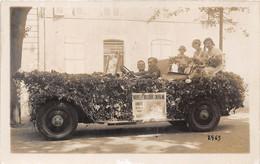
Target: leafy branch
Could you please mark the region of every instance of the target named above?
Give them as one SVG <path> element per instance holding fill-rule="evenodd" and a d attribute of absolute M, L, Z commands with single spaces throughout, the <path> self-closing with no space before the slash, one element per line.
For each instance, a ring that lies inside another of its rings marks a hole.
<path fill-rule="evenodd" d="M 220 23 L 220 10 L 223 10 L 223 24 L 225 24 L 228 26 L 224 29 L 227 33 L 231 33 L 236 31 L 236 30 L 235 26 L 238 25 L 238 22 L 234 21 L 232 17 L 232 13 L 236 12 L 249 13 L 250 11 L 248 7 L 198 7 L 199 11 L 207 15 L 207 19 L 204 19 L 198 18 L 193 21 L 198 21 L 202 24 L 204 24 L 211 27 L 215 27 L 216 25 Z M 186 13 L 190 11 L 190 8 L 183 8 L 181 7 L 173 11 L 166 7 L 162 8 L 160 8 L 155 10 L 151 16 L 151 17 L 147 19 L 147 23 L 155 22 L 156 21 L 162 17 L 167 18 L 176 17 L 182 14 Z M 240 28 L 242 32 L 245 37 L 248 37 L 249 35 L 248 31 L 246 29 Z"/>
<path fill-rule="evenodd" d="M 200 23 L 205 24 L 212 27 L 213 26 L 215 26 L 220 23 L 220 11 L 223 10 L 223 24 L 225 24 L 229 26 L 224 29 L 227 33 L 231 33 L 236 31 L 237 30 L 233 27 L 239 24 L 236 22 L 231 18 L 231 14 L 235 12 L 240 12 L 249 13 L 250 11 L 248 7 L 201 7 L 199 8 L 200 12 L 201 12 L 207 15 L 207 19 L 206 20 L 202 20 L 199 18 L 198 18 L 193 21 L 200 21 Z M 239 28 L 242 30 L 242 31 L 245 37 L 248 37 L 249 35 L 249 34 L 246 29 Z"/>
<path fill-rule="evenodd" d="M 181 7 L 175 10 L 170 12 L 169 8 L 163 7 L 165 8 L 157 9 L 156 9 L 152 15 L 147 21 L 147 23 L 150 23 L 155 21 L 159 19 L 161 17 L 162 13 L 165 18 L 170 18 L 174 16 L 176 17 L 177 16 L 181 14 L 186 13 L 190 11 L 190 8 L 183 8 Z"/>

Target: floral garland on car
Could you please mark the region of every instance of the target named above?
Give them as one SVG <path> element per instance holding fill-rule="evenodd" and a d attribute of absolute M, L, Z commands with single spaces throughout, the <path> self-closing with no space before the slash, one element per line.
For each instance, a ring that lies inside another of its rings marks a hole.
<path fill-rule="evenodd" d="M 35 123 L 37 110 L 40 110 L 41 106 L 52 100 L 59 100 L 69 102 L 78 107 L 82 108 L 88 116 L 95 121 L 114 120 L 132 120 L 133 116 L 132 111 L 132 93 L 167 92 L 167 118 L 181 119 L 184 118 L 187 112 L 198 99 L 210 99 L 216 102 L 220 105 L 222 115 L 228 115 L 230 110 L 242 107 L 245 99 L 246 86 L 240 76 L 230 72 L 220 72 L 213 76 L 197 76 L 193 78 L 191 83 L 187 83 L 183 80 L 175 80 L 171 81 L 164 79 L 121 79 L 111 75 L 106 75 L 102 73 L 95 73 L 91 75 L 87 74 L 74 74 L 59 73 L 54 71 L 48 72 L 33 71 L 31 72 L 18 72 L 13 75 L 13 78 L 17 84 L 23 81 L 29 92 L 29 104 L 31 108 L 31 121 Z"/>
<path fill-rule="evenodd" d="M 222 64 L 222 59 L 220 55 L 217 55 L 219 56 L 209 58 L 206 62 L 206 65 L 213 67 L 217 67 Z"/>
<path fill-rule="evenodd" d="M 170 57 L 169 60 L 169 64 L 174 64 L 181 65 L 183 67 L 188 67 L 191 62 L 192 62 L 192 58 L 187 57 L 185 56 L 186 57 L 175 56 L 174 57 Z"/>

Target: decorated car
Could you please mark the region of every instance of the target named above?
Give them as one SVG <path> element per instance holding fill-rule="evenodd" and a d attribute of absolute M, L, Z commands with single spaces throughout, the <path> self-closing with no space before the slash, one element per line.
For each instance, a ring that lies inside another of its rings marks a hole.
<path fill-rule="evenodd" d="M 230 111 L 243 107 L 243 103 L 245 99 L 246 86 L 240 76 L 230 72 L 219 72 L 212 76 L 198 75 L 191 77 L 187 74 L 182 74 L 161 70 L 162 78 L 154 79 L 135 78 L 135 75 L 125 67 L 121 67 L 122 76 L 101 73 L 85 74 L 75 74 L 59 73 L 55 71 L 47 72 L 36 71 L 28 72 L 17 72 L 12 76 L 18 86 L 22 81 L 25 85 L 29 93 L 29 103 L 31 110 L 31 116 L 30 120 L 45 137 L 56 140 L 70 138 L 76 130 L 78 123 L 99 123 L 111 125 L 148 122 L 155 121 L 167 121 L 174 125 L 182 123 L 192 131 L 211 131 L 218 125 L 221 116 L 228 116 Z"/>

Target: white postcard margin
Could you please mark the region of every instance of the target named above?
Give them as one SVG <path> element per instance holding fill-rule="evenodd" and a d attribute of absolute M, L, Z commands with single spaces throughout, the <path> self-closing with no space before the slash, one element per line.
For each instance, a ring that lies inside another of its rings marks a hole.
<path fill-rule="evenodd" d="M 194 5 L 202 5 L 212 6 L 221 5 L 248 5 L 256 15 L 252 20 L 251 29 L 256 34 L 251 37 L 251 47 L 252 53 L 249 60 L 251 67 L 249 89 L 250 101 L 250 153 L 246 154 L 14 154 L 10 153 L 10 116 L 9 112 L 10 96 L 10 75 L 9 71 L 10 61 L 10 41 L 9 34 L 10 36 L 9 6 L 44 6 L 49 5 L 62 6 L 66 5 L 77 6 L 87 2 L 70 3 L 72 2 L 57 2 L 49 1 L 48 3 L 40 2 L 2 2 L 1 5 L 1 162 L 6 164 L 13 163 L 26 164 L 33 163 L 85 163 L 134 163 L 132 164 L 143 163 L 206 163 L 216 164 L 223 163 L 259 163 L 259 84 L 260 78 L 259 63 L 260 65 L 259 50 L 260 45 L 259 38 L 259 21 L 260 23 L 259 14 L 260 6 L 258 1 L 252 2 L 236 2 L 234 1 L 229 3 L 225 2 L 185 1 L 175 1 L 176 5 Z M 147 2 L 134 1 L 133 3 L 140 3 L 141 6 Z M 165 3 L 167 2 L 151 1 L 148 3 Z M 102 5 L 104 1 L 99 4 Z"/>

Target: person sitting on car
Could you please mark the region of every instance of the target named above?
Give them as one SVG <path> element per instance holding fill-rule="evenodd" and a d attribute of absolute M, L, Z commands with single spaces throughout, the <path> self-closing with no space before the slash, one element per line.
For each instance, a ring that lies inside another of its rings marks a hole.
<path fill-rule="evenodd" d="M 185 46 L 180 46 L 178 50 L 179 52 L 180 53 L 176 56 L 172 57 L 169 58 L 169 62 L 170 66 L 172 64 L 176 64 L 178 67 L 178 73 L 182 73 L 182 74 L 186 73 L 185 69 L 189 67 L 189 57 L 184 54 L 186 51 L 186 50 Z"/>
<path fill-rule="evenodd" d="M 195 76 L 201 75 L 205 75 L 205 71 L 203 69 L 206 62 L 206 58 L 205 51 L 202 50 L 201 45 L 201 41 L 198 39 L 196 39 L 192 41 L 192 46 L 195 50 L 195 52 L 194 52 L 192 60 L 189 66 L 190 66 L 190 73 L 189 77 L 192 78 Z"/>
<path fill-rule="evenodd" d="M 194 41 L 193 39 L 192 46 L 195 50 L 194 55 L 193 53 L 193 58 L 199 60 L 200 63 L 203 64 L 205 63 L 206 59 L 205 50 L 204 52 L 200 46 L 201 46 L 201 41 L 199 39 L 195 39 Z"/>
<path fill-rule="evenodd" d="M 208 49 L 205 54 L 207 60 L 206 65 L 207 66 L 203 69 L 210 75 L 213 75 L 218 72 L 222 70 L 223 69 L 223 65 L 222 60 L 223 53 L 220 49 L 216 48 L 214 43 L 212 39 L 210 38 L 206 38 L 203 43 L 204 45 L 204 49 Z"/>
<path fill-rule="evenodd" d="M 142 78 L 156 78 L 160 77 L 160 71 L 158 67 L 157 68 L 158 59 L 154 57 L 150 57 L 149 59 L 148 57 L 148 71 L 143 72 L 139 77 Z"/>
<path fill-rule="evenodd" d="M 208 75 L 213 75 L 222 70 L 222 56 L 223 54 L 221 50 L 213 46 L 216 46 L 211 38 L 206 38 L 203 43 L 204 45 L 204 50 L 208 49 L 208 51 L 204 52 L 203 51 L 203 55 L 204 56 L 200 55 L 200 58 L 198 58 L 201 64 L 200 68 L 195 68 L 197 69 L 193 71 L 190 76 L 191 78 L 197 75 L 203 75 L 201 76 Z"/>
<path fill-rule="evenodd" d="M 186 47 L 184 46 L 180 46 L 178 50 L 179 52 L 180 53 L 176 56 L 179 58 L 179 61 L 177 65 L 178 65 L 178 73 L 184 73 L 186 67 L 188 67 L 187 65 L 189 64 L 187 63 L 188 57 L 184 54 L 186 51 Z"/>

